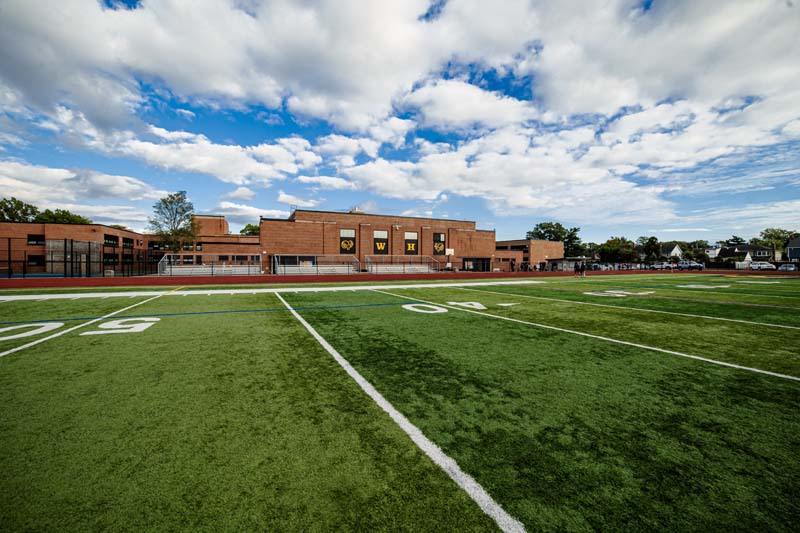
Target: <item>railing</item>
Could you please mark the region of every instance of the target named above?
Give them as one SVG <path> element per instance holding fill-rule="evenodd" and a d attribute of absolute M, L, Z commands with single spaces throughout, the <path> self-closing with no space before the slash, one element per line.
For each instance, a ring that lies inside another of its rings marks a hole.
<path fill-rule="evenodd" d="M 293 255 L 284 254 L 272 256 L 272 273 L 283 275 L 312 275 L 335 274 L 353 274 L 361 271 L 361 265 L 354 255 Z"/>
<path fill-rule="evenodd" d="M 264 274 L 260 260 L 248 260 L 220 261 L 213 255 L 214 259 L 203 259 L 203 257 L 196 254 L 191 255 L 192 263 L 184 263 L 184 256 L 176 254 L 165 254 L 158 263 L 158 275 L 163 276 L 210 276 L 257 275 Z M 201 258 L 198 263 L 197 257 Z"/>
<path fill-rule="evenodd" d="M 403 273 L 427 273 L 438 272 L 440 269 L 440 262 L 429 256 L 384 255 L 369 255 L 365 257 L 368 272 L 378 274 Z"/>

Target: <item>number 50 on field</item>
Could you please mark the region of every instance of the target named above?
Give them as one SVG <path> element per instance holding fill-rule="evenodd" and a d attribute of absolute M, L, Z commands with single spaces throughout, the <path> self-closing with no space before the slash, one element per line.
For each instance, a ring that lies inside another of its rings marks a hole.
<path fill-rule="evenodd" d="M 123 333 L 135 333 L 144 331 L 160 320 L 160 318 L 154 317 L 144 317 L 140 318 L 119 319 L 101 323 L 97 326 L 98 330 L 88 331 L 80 334 L 81 336 L 90 335 L 118 334 Z M 28 337 L 42 334 L 59 329 L 65 325 L 61 322 L 44 322 L 46 323 L 23 324 L 0 328 L 0 341 L 3 341 Z M 25 330 L 18 333 L 13 333 L 9 335 L 4 334 L 8 332 L 18 331 L 19 330 Z"/>

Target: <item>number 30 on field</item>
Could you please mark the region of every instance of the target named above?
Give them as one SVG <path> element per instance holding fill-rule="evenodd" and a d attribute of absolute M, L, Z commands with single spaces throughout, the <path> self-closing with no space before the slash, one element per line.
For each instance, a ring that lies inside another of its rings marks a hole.
<path fill-rule="evenodd" d="M 154 317 L 146 317 L 142 318 L 136 318 L 112 320 L 98 325 L 98 330 L 81 333 L 81 335 L 95 335 L 142 332 L 150 327 L 161 319 Z M 17 325 L 0 328 L 0 341 L 22 338 L 46 333 L 63 327 L 65 323 L 59 322 L 42 323 Z M 21 332 L 8 335 L 3 334 L 18 330 L 26 330 Z"/>

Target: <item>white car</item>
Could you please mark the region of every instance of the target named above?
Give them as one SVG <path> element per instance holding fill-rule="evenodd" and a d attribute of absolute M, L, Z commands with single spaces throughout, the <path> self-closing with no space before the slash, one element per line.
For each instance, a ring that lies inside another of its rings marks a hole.
<path fill-rule="evenodd" d="M 797 265 L 791 264 L 783 264 L 777 269 L 780 271 L 796 272 L 798 269 Z"/>
<path fill-rule="evenodd" d="M 762 261 L 755 261 L 750 263 L 750 270 L 776 270 L 776 266 L 768 262 Z"/>

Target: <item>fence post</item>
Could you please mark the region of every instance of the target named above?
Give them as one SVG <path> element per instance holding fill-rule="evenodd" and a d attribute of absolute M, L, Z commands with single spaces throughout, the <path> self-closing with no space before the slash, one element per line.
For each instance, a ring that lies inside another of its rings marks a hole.
<path fill-rule="evenodd" d="M 8 244 L 7 251 L 7 277 L 10 278 L 12 277 L 12 262 L 11 258 L 12 256 L 11 249 L 12 239 L 8 237 L 7 244 Z"/>
<path fill-rule="evenodd" d="M 63 277 L 67 278 L 67 240 L 68 239 L 64 238 L 63 247 L 63 265 L 64 275 Z"/>
<path fill-rule="evenodd" d="M 23 280 L 26 276 L 27 262 L 27 251 L 24 251 L 23 257 L 22 270 L 22 274 Z"/>

